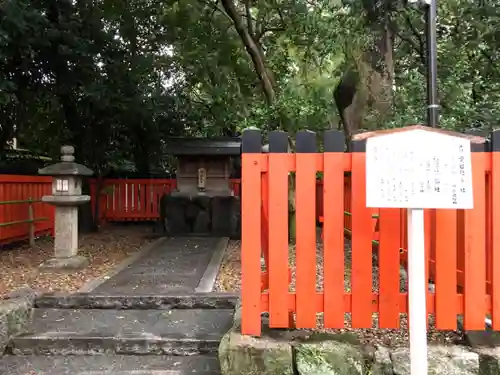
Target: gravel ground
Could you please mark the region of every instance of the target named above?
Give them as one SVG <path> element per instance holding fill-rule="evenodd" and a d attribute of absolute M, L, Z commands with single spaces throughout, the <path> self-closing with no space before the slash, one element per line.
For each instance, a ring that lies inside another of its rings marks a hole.
<path fill-rule="evenodd" d="M 358 335 L 362 343 L 381 344 L 393 347 L 398 346 L 405 346 L 409 345 L 408 331 L 408 322 L 406 314 L 401 314 L 400 329 L 378 329 L 378 314 L 373 314 L 372 325 L 372 329 L 352 329 L 350 321 L 350 314 L 345 313 L 345 324 L 344 329 L 323 329 L 323 314 L 317 314 L 318 326 L 319 332 L 338 333 L 352 332 Z M 226 252 L 215 286 L 215 290 L 226 292 L 239 292 L 241 288 L 241 268 L 240 245 L 239 241 L 231 241 Z M 428 339 L 430 343 L 449 344 L 459 343 L 463 341 L 463 337 L 461 333 L 453 331 L 435 331 L 433 318 L 431 317 L 429 322 Z M 323 252 L 322 244 L 318 242 L 316 255 L 317 263 L 317 291 L 323 290 Z M 351 285 L 351 279 L 350 275 L 351 267 L 351 253 L 349 244 L 346 243 L 344 255 L 345 263 L 345 291 L 349 293 Z M 290 245 L 289 256 L 289 262 L 292 267 L 292 282 L 289 290 L 294 291 L 295 276 L 294 272 L 295 268 L 295 247 Z M 378 268 L 376 255 L 373 256 L 373 275 L 372 288 L 374 292 L 378 292 Z M 407 284 L 406 280 L 402 277 L 400 281 L 400 288 L 402 292 L 406 292 Z"/>
<path fill-rule="evenodd" d="M 52 272 L 42 272 L 37 268 L 41 263 L 53 256 L 53 240 L 47 237 L 38 239 L 35 248 L 31 248 L 26 243 L 17 247 L 0 249 L 0 299 L 15 290 L 23 288 L 30 288 L 48 292 L 57 291 L 74 292 L 81 288 L 84 284 L 103 275 L 132 254 L 136 252 L 144 245 L 154 240 L 151 228 L 143 225 L 134 225 L 114 226 L 110 224 L 97 233 L 82 234 L 79 239 L 79 254 L 87 257 L 90 261 L 90 266 L 78 272 L 68 274 Z"/>

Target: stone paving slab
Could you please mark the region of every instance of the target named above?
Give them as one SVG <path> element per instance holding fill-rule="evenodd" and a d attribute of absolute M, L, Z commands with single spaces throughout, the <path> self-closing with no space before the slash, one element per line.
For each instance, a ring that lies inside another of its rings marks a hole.
<path fill-rule="evenodd" d="M 180 310 L 103 310 L 35 309 L 33 327 L 30 333 L 14 338 L 10 345 L 10 352 L 17 355 L 87 355 L 91 354 L 170 355 L 190 355 L 216 352 L 222 336 L 228 331 L 232 324 L 233 310 L 204 310 L 200 309 Z"/>
<path fill-rule="evenodd" d="M 239 295 L 232 293 L 172 293 L 164 295 L 98 295 L 86 293 L 67 294 L 63 293 L 56 293 L 46 294 L 39 296 L 35 299 L 35 308 L 68 309 L 112 309 L 121 310 L 125 309 L 140 310 L 150 309 L 157 310 L 184 309 L 235 309 L 239 299 Z"/>
<path fill-rule="evenodd" d="M 191 292 L 197 287 L 208 265 L 220 242 L 220 238 L 202 237 L 182 237 L 178 238 L 169 238 L 159 243 L 144 256 L 138 259 L 111 278 L 98 286 L 92 293 L 105 295 L 122 294 L 160 294 L 172 291 Z"/>
<path fill-rule="evenodd" d="M 205 375 L 215 375 L 220 374 L 218 357 L 214 356 L 190 356 L 186 357 L 160 356 L 53 356 L 49 357 L 35 356 L 7 356 L 0 358 L 0 375 L 27 375 L 31 374 L 42 375 L 157 375 L 186 375 L 190 374 Z"/>
<path fill-rule="evenodd" d="M 100 310 L 84 309 L 80 310 L 62 309 L 35 309 L 32 333 L 37 336 L 67 333 L 76 335 L 97 334 L 104 336 L 115 336 L 120 337 L 134 335 L 149 335 L 153 337 L 167 337 L 171 336 L 178 337 L 194 338 L 198 336 L 213 335 L 222 337 L 228 331 L 232 324 L 233 310 L 204 310 L 200 309 L 180 310 Z"/>

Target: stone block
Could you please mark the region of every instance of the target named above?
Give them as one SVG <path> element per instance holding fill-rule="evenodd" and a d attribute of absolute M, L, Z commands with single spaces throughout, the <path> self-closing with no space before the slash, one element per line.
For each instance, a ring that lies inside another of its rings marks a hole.
<path fill-rule="evenodd" d="M 209 212 L 200 210 L 194 222 L 193 227 L 193 232 L 199 234 L 205 234 L 210 233 L 210 225 L 211 220 Z"/>
<path fill-rule="evenodd" d="M 238 197 L 228 196 L 213 196 L 201 195 L 192 197 L 179 195 L 164 195 L 160 200 L 160 219 L 168 235 L 174 236 L 190 234 L 198 234 L 228 237 L 235 239 L 240 238 L 240 202 Z"/>
<path fill-rule="evenodd" d="M 330 341 L 307 342 L 296 345 L 296 364 L 299 375 L 364 375 L 365 362 L 363 352 L 359 347 L 346 342 L 328 340 Z"/>
<path fill-rule="evenodd" d="M 195 200 L 194 199 L 192 200 L 187 200 L 186 203 L 185 217 L 188 222 L 194 222 L 198 215 L 200 211 L 201 207 L 197 205 Z"/>
<path fill-rule="evenodd" d="M 293 362 L 292 347 L 290 342 L 278 340 L 273 338 L 264 336 L 258 338 L 242 335 L 234 330 L 232 330 L 224 336 L 219 347 L 219 357 L 222 375 L 293 375 Z"/>
<path fill-rule="evenodd" d="M 0 357 L 5 351 L 5 349 L 9 343 L 10 339 L 15 336 L 28 332 L 32 328 L 33 312 L 33 301 L 28 298 L 19 297 L 0 301 Z"/>
<path fill-rule="evenodd" d="M 393 375 L 393 367 L 389 349 L 385 347 L 379 346 L 381 347 L 377 347 L 374 353 L 373 361 L 371 365 L 371 375 Z"/>
<path fill-rule="evenodd" d="M 161 219 L 164 224 L 167 234 L 174 236 L 188 233 L 190 228 L 189 227 L 186 215 L 186 210 L 189 200 L 187 197 L 164 195 L 160 201 L 160 207 L 161 205 L 160 213 L 165 216 L 161 217 Z"/>
<path fill-rule="evenodd" d="M 208 211 L 210 210 L 211 200 L 212 198 L 209 196 L 203 195 L 199 195 L 201 196 L 196 196 L 192 198 L 195 203 L 203 210 Z"/>
<path fill-rule="evenodd" d="M 468 348 L 457 346 L 430 346 L 428 349 L 428 375 L 473 375 L 477 374 L 486 375 L 491 375 L 488 373 L 479 372 L 479 355 L 466 349 Z M 400 348 L 392 351 L 391 356 L 393 367 L 394 375 L 410 375 L 410 353 L 409 348 Z"/>
<path fill-rule="evenodd" d="M 215 236 L 228 236 L 232 238 L 238 237 L 240 216 L 240 209 L 239 198 L 232 196 L 225 197 L 213 197 L 211 206 L 212 222 L 212 231 Z"/>

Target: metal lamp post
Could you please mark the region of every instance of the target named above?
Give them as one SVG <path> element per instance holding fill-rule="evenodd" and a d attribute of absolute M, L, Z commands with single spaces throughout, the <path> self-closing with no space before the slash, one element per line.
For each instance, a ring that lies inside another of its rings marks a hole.
<path fill-rule="evenodd" d="M 432 127 L 438 127 L 439 117 L 439 107 L 437 93 L 437 35 L 436 28 L 437 6 L 437 0 L 408 0 L 409 3 L 416 4 L 425 4 L 426 12 L 426 32 L 427 56 L 427 100 L 428 104 L 427 109 L 427 117 L 428 125 Z"/>

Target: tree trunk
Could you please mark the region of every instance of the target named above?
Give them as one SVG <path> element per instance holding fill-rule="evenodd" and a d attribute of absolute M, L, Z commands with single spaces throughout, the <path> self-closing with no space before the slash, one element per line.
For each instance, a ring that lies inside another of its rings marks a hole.
<path fill-rule="evenodd" d="M 391 112 L 393 100 L 393 80 L 394 74 L 393 51 L 393 34 L 387 23 L 382 32 L 379 33 L 371 50 L 363 53 L 360 61 L 354 61 L 351 66 L 346 70 L 334 91 L 334 97 L 340 116 L 346 139 L 348 150 L 350 146 L 350 138 L 364 128 L 379 128 L 389 117 Z"/>

